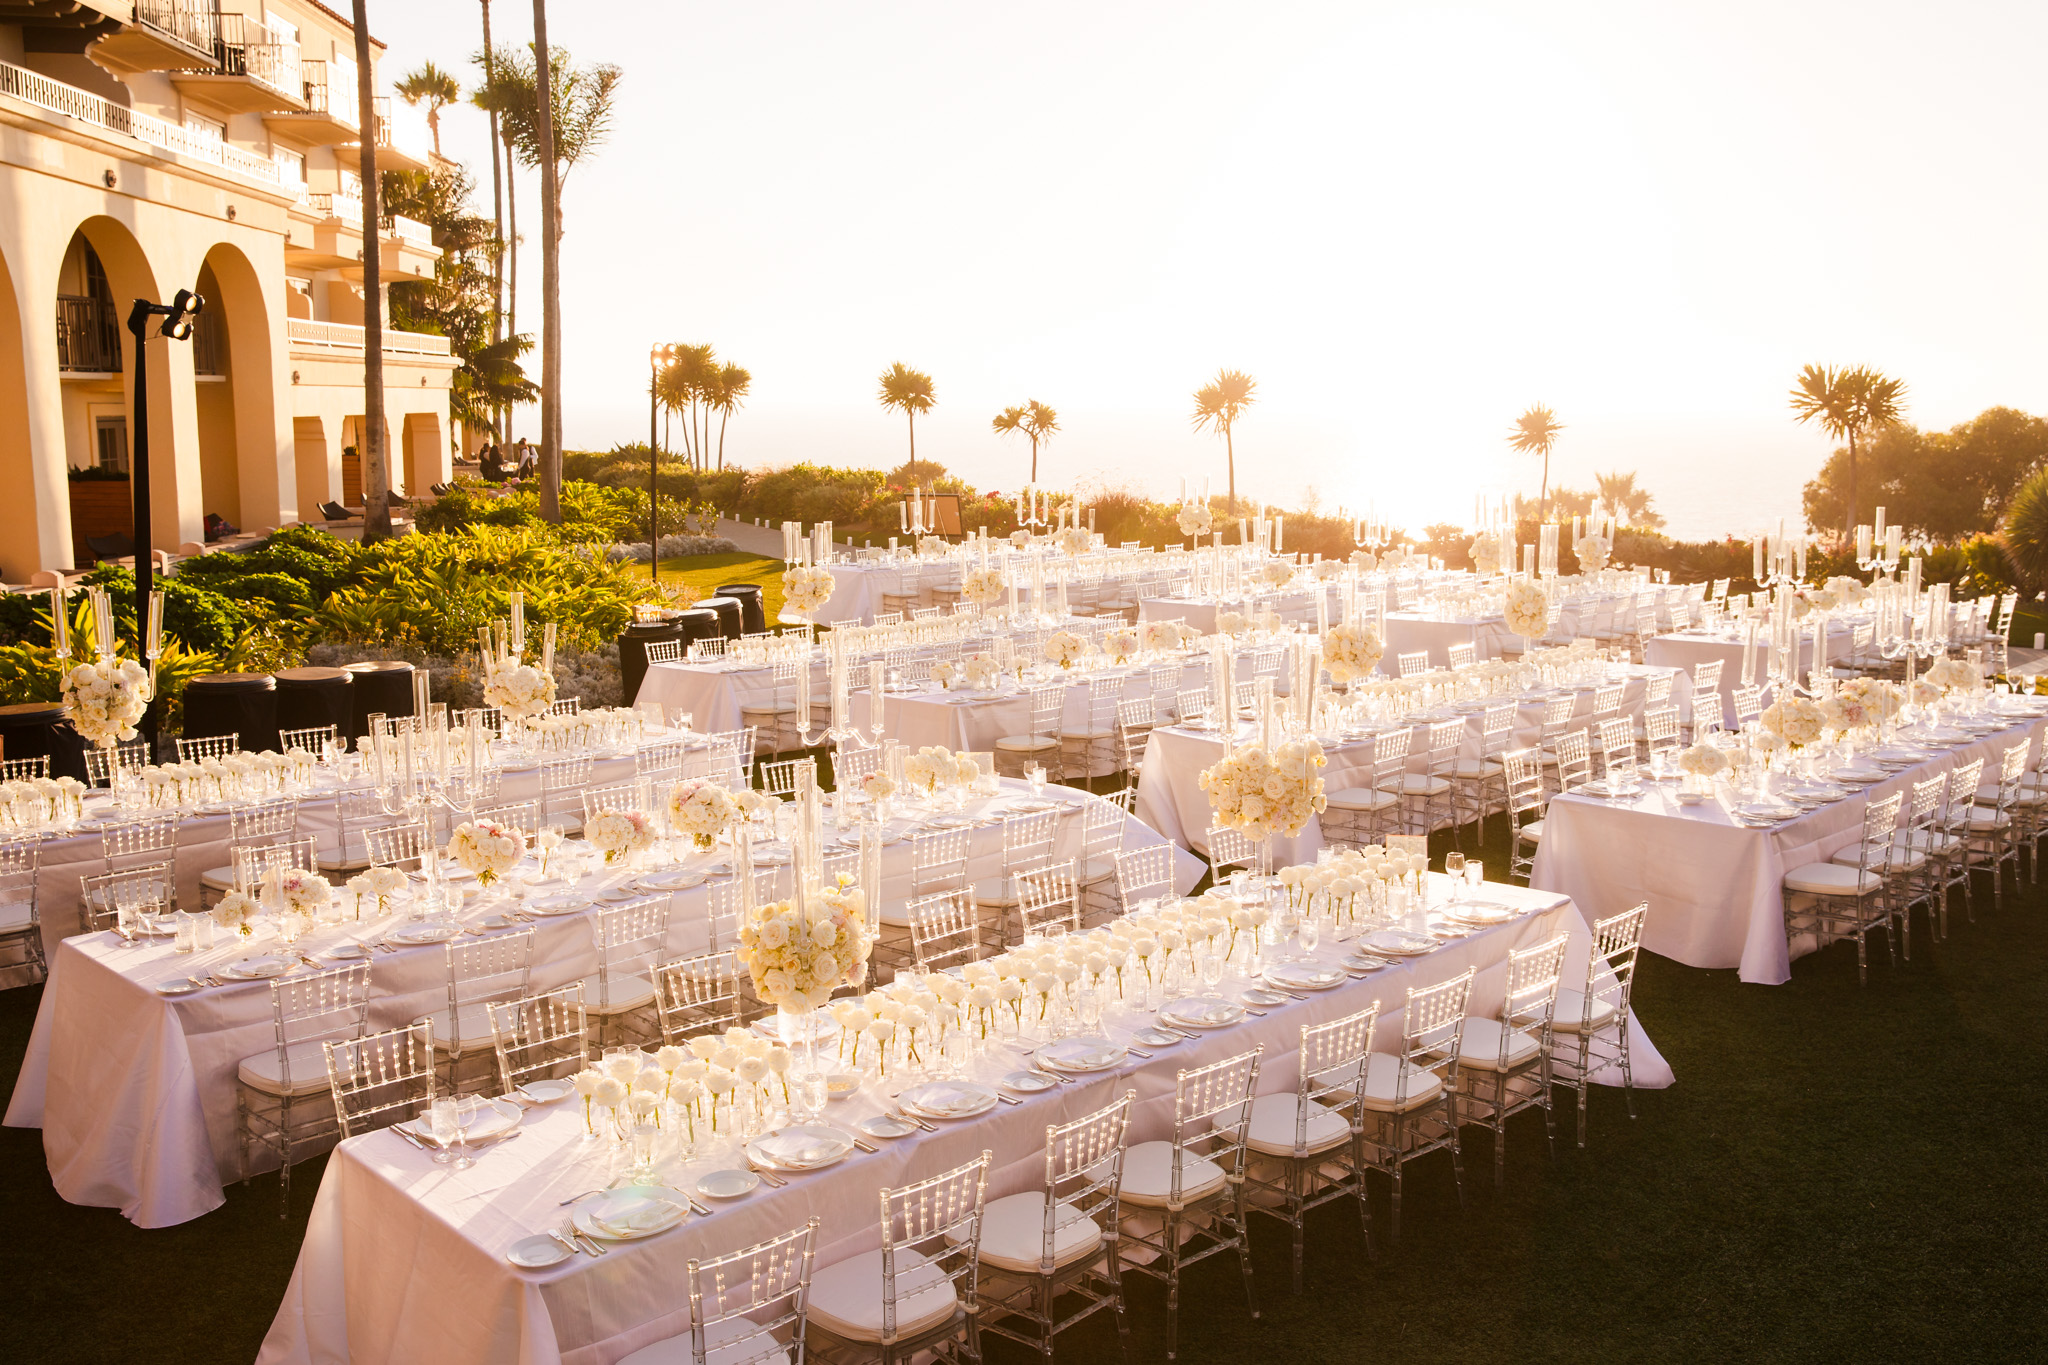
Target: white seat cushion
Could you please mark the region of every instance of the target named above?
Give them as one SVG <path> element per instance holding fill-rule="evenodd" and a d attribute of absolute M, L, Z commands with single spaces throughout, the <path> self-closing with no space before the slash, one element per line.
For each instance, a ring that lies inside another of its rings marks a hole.
<path fill-rule="evenodd" d="M 1130 1147 L 1125 1156 L 1121 1192 L 1123 1202 L 1150 1207 L 1167 1206 L 1171 1191 L 1173 1148 L 1171 1141 L 1155 1140 Z M 1181 1191 L 1183 1204 L 1190 1204 L 1215 1193 L 1227 1184 L 1227 1172 L 1210 1159 L 1189 1153 L 1182 1158 Z"/>
<path fill-rule="evenodd" d="M 609 999 L 604 998 L 600 988 L 600 979 L 595 973 L 582 980 L 583 991 L 587 1010 L 593 1014 L 614 1014 L 627 1012 L 652 1003 L 655 997 L 654 986 L 648 977 L 640 975 L 615 975 L 611 978 Z M 488 1037 L 488 1023 L 483 1036 Z"/>
<path fill-rule="evenodd" d="M 330 1090 L 322 1041 L 315 1040 L 291 1044 L 288 1049 L 289 1087 L 285 1083 L 278 1053 L 274 1048 L 245 1059 L 238 1066 L 238 1078 L 252 1088 L 274 1096 L 299 1096 L 322 1093 Z"/>
<path fill-rule="evenodd" d="M 1407 796 L 1430 797 L 1449 793 L 1449 784 L 1444 779 L 1421 773 L 1408 773 L 1379 785 L 1382 791 L 1398 793 Z"/>
<path fill-rule="evenodd" d="M 1368 1060 L 1364 1076 L 1364 1094 L 1361 1101 L 1365 1109 L 1381 1112 L 1405 1112 L 1436 1102 L 1444 1090 L 1443 1081 L 1435 1072 L 1414 1065 L 1391 1054 L 1374 1053 Z M 1397 1083 L 1404 1069 L 1408 1075 L 1406 1097 L 1397 1104 Z"/>
<path fill-rule="evenodd" d="M 710 1324 L 706 1329 L 706 1365 L 788 1365 L 788 1351 L 776 1349 L 777 1344 L 754 1323 L 741 1316 Z M 686 1332 L 650 1345 L 620 1360 L 617 1365 L 694 1365 L 691 1333 Z"/>
<path fill-rule="evenodd" d="M 1015 879 L 1008 877 L 998 877 L 978 881 L 973 884 L 973 894 L 978 904 L 998 908 L 1008 908 L 1018 904 Z"/>
<path fill-rule="evenodd" d="M 1058 737 L 1061 741 L 1070 743 L 1089 742 L 1106 742 L 1115 738 L 1114 730 L 1071 730 L 1062 728 L 1058 733 Z"/>
<path fill-rule="evenodd" d="M 1542 836 L 1544 821 L 1540 819 L 1526 823 L 1519 828 L 1518 836 L 1522 842 L 1533 843 L 1539 843 Z"/>
<path fill-rule="evenodd" d="M 771 704 L 755 704 L 741 707 L 742 716 L 767 716 L 771 717 L 794 716 L 798 709 L 794 704 L 783 705 Z"/>
<path fill-rule="evenodd" d="M 1901 837 L 1905 845 L 1920 850 L 1939 854 L 1948 852 L 1957 847 L 1960 841 L 1953 835 L 1933 830 L 1913 830 Z"/>
<path fill-rule="evenodd" d="M 1889 870 L 1893 874 L 1915 871 L 1924 866 L 1927 860 L 1924 853 L 1902 844 L 1893 848 L 1890 857 Z M 1852 845 L 1835 854 L 1831 860 L 1835 863 L 1852 868 L 1862 865 L 1862 851 L 1860 845 Z M 1884 855 L 1882 849 L 1873 849 L 1869 860 L 1874 866 Z"/>
<path fill-rule="evenodd" d="M 1503 1033 L 1507 1034 L 1508 1066 L 1512 1068 L 1534 1059 L 1541 1049 L 1536 1039 L 1518 1029 L 1507 1028 L 1498 1020 L 1469 1017 L 1463 1021 L 1460 1036 L 1459 1059 L 1461 1066 L 1488 1071 L 1500 1071 Z"/>
<path fill-rule="evenodd" d="M 462 1052 L 471 1052 L 490 1049 L 493 1045 L 487 1003 L 471 1002 L 460 1007 L 457 1018 Z M 436 1051 L 451 1052 L 455 1051 L 458 1029 L 451 1024 L 450 1011 L 443 1009 L 423 1018 L 431 1019 Z M 586 995 L 595 987 L 586 985 Z"/>
<path fill-rule="evenodd" d="M 1884 879 L 1873 873 L 1861 872 L 1857 869 L 1830 862 L 1806 865 L 1788 872 L 1783 879 L 1784 888 L 1791 891 L 1840 896 L 1872 894 L 1884 888 Z"/>
<path fill-rule="evenodd" d="M 2003 815 L 1992 809 L 1982 808 L 1973 808 L 1970 813 L 1968 822 L 1972 832 L 1986 832 L 2007 829 L 2011 822 L 2009 816 Z"/>
<path fill-rule="evenodd" d="M 1389 792 L 1373 789 L 1353 787 L 1326 794 L 1326 805 L 1333 810 L 1375 812 L 1390 808 L 1398 804 L 1399 798 Z"/>
<path fill-rule="evenodd" d="M 878 1248 L 814 1272 L 808 1305 L 809 1323 L 844 1339 L 873 1342 L 882 1340 L 884 1283 L 882 1253 Z M 959 1301 L 952 1283 L 939 1268 L 911 1249 L 896 1251 L 896 1324 L 898 1340 L 942 1326 L 958 1312 Z"/>
<path fill-rule="evenodd" d="M 11 904 L 0 907 L 0 934 L 15 934 L 27 931 L 32 923 L 30 907 L 25 904 Z"/>
<path fill-rule="evenodd" d="M 1246 1144 L 1253 1150 L 1267 1155 L 1290 1156 L 1295 1154 L 1297 1136 L 1301 1135 L 1298 1118 L 1303 1101 L 1297 1092 L 1283 1092 L 1258 1097 L 1253 1102 Z M 1305 1131 L 1305 1150 L 1310 1153 L 1326 1151 L 1351 1138 L 1350 1125 L 1341 1113 L 1309 1101 L 1310 1110 Z M 1220 1131 L 1235 1132 L 1237 1117 L 1234 1107 L 1218 1114 L 1213 1125 Z"/>
<path fill-rule="evenodd" d="M 1015 752 L 1037 752 L 1056 749 L 1059 741 L 1052 736 L 1012 735 L 1002 737 L 995 741 L 994 749 Z"/>
<path fill-rule="evenodd" d="M 1558 989 L 1553 1009 L 1553 1031 L 1577 1035 L 1587 1030 L 1587 998 L 1584 992 L 1576 989 Z M 1596 1032 L 1612 1024 L 1618 1016 L 1618 1009 L 1607 1000 L 1595 995 L 1592 1001 L 1591 1031 Z"/>
<path fill-rule="evenodd" d="M 1088 858 L 1081 862 L 1077 875 L 1080 885 L 1087 886 L 1115 877 L 1115 863 L 1113 858 Z"/>
<path fill-rule="evenodd" d="M 1460 780 L 1474 780 L 1492 775 L 1502 767 L 1498 758 L 1473 759 L 1469 758 L 1460 758 L 1454 764 L 1453 773 Z"/>
<path fill-rule="evenodd" d="M 225 892 L 234 889 L 234 870 L 232 866 L 203 870 L 200 876 L 200 885 L 205 889 Z"/>
<path fill-rule="evenodd" d="M 988 1202 L 984 1209 L 978 1253 L 982 1263 L 1020 1273 L 1039 1273 L 1044 1240 L 1045 1195 L 1042 1190 L 1025 1192 Z M 1104 1237 L 1099 1226 L 1072 1206 L 1062 1203 L 1056 1206 L 1053 1253 L 1055 1269 L 1088 1256 L 1100 1246 Z"/>

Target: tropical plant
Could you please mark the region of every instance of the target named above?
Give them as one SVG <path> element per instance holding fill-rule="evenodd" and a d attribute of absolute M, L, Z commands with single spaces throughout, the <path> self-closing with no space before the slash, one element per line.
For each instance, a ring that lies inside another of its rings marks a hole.
<path fill-rule="evenodd" d="M 1539 497 L 1539 519 L 1547 519 L 1549 513 L 1548 464 L 1557 436 L 1564 428 L 1556 422 L 1552 410 L 1542 405 L 1532 405 L 1515 422 L 1508 436 L 1509 447 L 1519 453 L 1540 455 L 1543 462 L 1542 482 Z"/>
<path fill-rule="evenodd" d="M 2008 505 L 1999 538 L 2015 576 L 2032 592 L 2048 586 L 2048 469 L 2031 475 L 2013 495 Z"/>
<path fill-rule="evenodd" d="M 1653 495 L 1637 485 L 1637 473 L 1616 471 L 1608 474 L 1595 473 L 1598 508 L 1619 523 L 1646 529 L 1657 529 L 1665 524 L 1664 518 L 1652 509 Z"/>
<path fill-rule="evenodd" d="M 751 373 L 743 367 L 729 362 L 720 366 L 709 401 L 711 408 L 719 413 L 719 427 L 717 444 L 717 469 L 724 471 L 723 442 L 727 423 L 732 413 L 742 406 L 750 389 Z"/>
<path fill-rule="evenodd" d="M 1866 366 L 1840 368 L 1805 365 L 1789 398 L 1798 423 L 1817 423 L 1829 437 L 1849 443 L 1843 529 L 1844 542 L 1852 538 L 1857 521 L 1856 466 L 1859 441 L 1869 433 L 1900 422 L 1905 391 L 1903 381 L 1889 378 Z"/>
<path fill-rule="evenodd" d="M 1990 408 L 1946 431 L 1921 431 L 1904 421 L 1872 433 L 1858 450 L 1856 523 L 1868 522 L 1876 506 L 1885 506 L 1887 523 L 1900 525 L 1908 537 L 1923 537 L 1943 543 L 1997 531 L 2010 498 L 2031 473 L 2048 465 L 2048 420 L 2003 406 Z M 1809 526 L 1832 526 L 1842 523 L 1848 458 L 1847 447 L 1838 447 L 1804 491 L 1804 507 Z"/>
<path fill-rule="evenodd" d="M 453 76 L 428 61 L 405 75 L 394 87 L 395 92 L 409 105 L 416 107 L 424 103 L 435 157 L 442 158 L 439 115 L 442 108 L 457 101 L 461 96 L 460 86 Z"/>
<path fill-rule="evenodd" d="M 1236 512 L 1234 472 L 1234 428 L 1241 414 L 1256 401 L 1256 380 L 1242 371 L 1225 369 L 1219 371 L 1215 379 L 1194 393 L 1195 408 L 1192 419 L 1194 430 L 1214 429 L 1226 442 L 1228 488 L 1227 509 Z"/>
<path fill-rule="evenodd" d="M 1038 483 L 1038 457 L 1040 442 L 1047 441 L 1059 430 L 1057 413 L 1055 409 L 1034 399 L 1021 406 L 1007 408 L 991 421 L 992 428 L 997 434 L 1020 433 L 1029 438 L 1031 449 L 1031 469 L 1029 483 Z"/>
<path fill-rule="evenodd" d="M 880 376 L 878 400 L 884 409 L 903 412 L 908 420 L 909 432 L 909 462 L 914 482 L 916 467 L 915 434 L 915 420 L 918 415 L 928 412 L 935 404 L 934 387 L 930 375 L 907 367 L 899 360 Z"/>

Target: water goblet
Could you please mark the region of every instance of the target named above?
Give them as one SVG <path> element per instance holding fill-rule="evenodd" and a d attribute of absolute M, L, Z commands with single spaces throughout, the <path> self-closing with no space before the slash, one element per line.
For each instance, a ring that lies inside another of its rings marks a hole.
<path fill-rule="evenodd" d="M 1080 986 L 1075 993 L 1076 1010 L 1083 1032 L 1093 1034 L 1098 1031 L 1101 1023 L 1103 1002 L 1100 990 L 1093 986 Z"/>
<path fill-rule="evenodd" d="M 1321 919 L 1319 915 L 1310 912 L 1301 914 L 1298 927 L 1298 941 L 1305 957 L 1314 954 L 1320 941 L 1321 933 Z"/>
<path fill-rule="evenodd" d="M 454 1160 L 453 1146 L 458 1139 L 460 1128 L 458 1117 L 459 1102 L 455 1095 L 435 1096 L 428 1110 L 428 1126 L 437 1148 L 432 1159 L 435 1164 L 447 1165 Z"/>
<path fill-rule="evenodd" d="M 1446 874 L 1453 882 L 1454 886 L 1462 881 L 1467 863 L 1465 856 L 1461 852 L 1453 851 L 1446 854 L 1444 868 Z"/>
<path fill-rule="evenodd" d="M 1209 998 L 1220 998 L 1220 982 L 1224 973 L 1225 959 L 1220 941 L 1214 937 L 1204 941 L 1197 954 L 1196 963 L 1199 976 L 1204 988 L 1204 995 Z"/>
<path fill-rule="evenodd" d="M 475 1095 L 464 1095 L 454 1098 L 457 1150 L 455 1159 L 451 1164 L 453 1169 L 467 1169 L 476 1163 L 467 1150 L 468 1135 L 484 1104 L 483 1098 Z"/>

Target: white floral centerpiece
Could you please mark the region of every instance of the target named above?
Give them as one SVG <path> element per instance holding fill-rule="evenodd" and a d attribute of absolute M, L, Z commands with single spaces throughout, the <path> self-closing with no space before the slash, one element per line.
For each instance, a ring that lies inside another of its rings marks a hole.
<path fill-rule="evenodd" d="M 1324 664 L 1334 682 L 1347 683 L 1371 674 L 1384 654 L 1384 645 L 1374 628 L 1361 622 L 1348 622 L 1332 628 L 1323 638 Z"/>
<path fill-rule="evenodd" d="M 824 566 L 810 565 L 785 569 L 783 576 L 783 600 L 782 613 L 810 617 L 825 606 L 833 594 L 836 584 L 830 570 Z"/>
<path fill-rule="evenodd" d="M 585 826 L 585 837 L 591 845 L 601 851 L 607 864 L 651 846 L 654 837 L 651 824 L 644 812 L 603 810 L 594 814 Z"/>
<path fill-rule="evenodd" d="M 1200 632 L 1182 622 L 1169 620 L 1146 621 L 1139 627 L 1141 648 L 1151 652 L 1158 653 L 1174 651 L 1190 641 L 1199 638 Z"/>
<path fill-rule="evenodd" d="M 1693 783 L 1703 786 L 1712 782 L 1713 778 L 1732 767 L 1727 752 L 1711 744 L 1697 743 L 1679 753 L 1678 764 L 1680 772 Z"/>
<path fill-rule="evenodd" d="M 1497 533 L 1481 533 L 1475 537 L 1468 547 L 1468 552 L 1473 562 L 1475 572 L 1483 578 L 1502 572 L 1502 539 Z"/>
<path fill-rule="evenodd" d="M 1083 637 L 1072 630 L 1058 630 L 1048 637 L 1043 645 L 1043 654 L 1046 659 L 1064 669 L 1069 669 L 1089 652 L 1089 642 Z"/>
<path fill-rule="evenodd" d="M 943 658 L 932 661 L 930 667 L 930 677 L 943 689 L 950 690 L 952 683 L 961 670 L 955 661 Z"/>
<path fill-rule="evenodd" d="M 734 957 L 748 969 L 756 997 L 789 1014 L 824 1007 L 836 987 L 861 981 L 872 947 L 863 892 L 848 879 L 839 885 L 820 889 L 807 912 L 793 899 L 755 907 L 742 926 Z"/>
<path fill-rule="evenodd" d="M 312 918 L 316 916 L 331 903 L 333 887 L 325 878 L 316 873 L 302 869 L 273 867 L 264 875 L 265 891 L 283 912 Z"/>
<path fill-rule="evenodd" d="M 916 541 L 916 551 L 922 558 L 941 558 L 950 551 L 950 543 L 940 535 L 926 534 L 918 537 Z"/>
<path fill-rule="evenodd" d="M 1372 572 L 1377 566 L 1377 561 L 1374 555 L 1369 551 L 1361 548 L 1353 551 L 1349 558 L 1350 564 L 1361 572 Z"/>
<path fill-rule="evenodd" d="M 1821 738 L 1825 721 L 1820 705 L 1805 698 L 1789 695 L 1762 711 L 1759 721 L 1764 730 L 1780 739 L 1788 746 L 1795 749 L 1816 742 Z"/>
<path fill-rule="evenodd" d="M 1860 701 L 1869 717 L 1869 724 L 1881 724 L 1896 716 L 1904 703 L 1904 691 L 1896 684 L 1870 677 L 1858 677 L 1843 683 L 1838 690 L 1838 695 L 1852 695 Z"/>
<path fill-rule="evenodd" d="M 1863 694 L 1844 689 L 1838 689 L 1819 704 L 1825 726 L 1829 731 L 1839 735 L 1848 733 L 1874 723 L 1875 718 Z"/>
<path fill-rule="evenodd" d="M 1140 633 L 1136 627 L 1126 625 L 1111 628 L 1104 636 L 1104 650 L 1112 660 L 1121 663 L 1133 656 L 1140 649 Z"/>
<path fill-rule="evenodd" d="M 1213 515 L 1206 505 L 1189 503 L 1180 508 L 1177 519 L 1178 529 L 1183 537 L 1192 538 L 1210 534 L 1213 529 Z"/>
<path fill-rule="evenodd" d="M 523 663 L 492 664 L 487 657 L 483 699 L 486 705 L 498 708 L 503 715 L 521 721 L 530 720 L 546 711 L 556 698 L 556 684 L 553 677 L 536 666 Z"/>
<path fill-rule="evenodd" d="M 254 898 L 240 890 L 231 890 L 211 908 L 216 924 L 245 938 L 253 936 L 256 919 L 261 915 L 260 906 Z"/>
<path fill-rule="evenodd" d="M 1311 736 L 1277 745 L 1271 754 L 1256 744 L 1236 750 L 1198 776 L 1200 788 L 1207 792 L 1217 822 L 1263 842 L 1276 834 L 1296 835 L 1310 817 L 1325 810 L 1325 784 L 1319 770 L 1328 762 L 1319 743 Z"/>
<path fill-rule="evenodd" d="M 153 694 L 147 669 L 133 660 L 110 658 L 76 665 L 64 677 L 60 699 L 69 708 L 72 724 L 80 735 L 98 748 L 111 748 L 119 741 L 133 740 Z"/>
<path fill-rule="evenodd" d="M 1093 549 L 1094 533 L 1079 526 L 1066 527 L 1055 537 L 1055 546 L 1070 557 L 1077 557 L 1087 554 Z"/>
<path fill-rule="evenodd" d="M 1973 692 L 1982 689 L 1983 681 L 1981 670 L 1967 660 L 1944 657 L 1934 661 L 1922 675 L 1931 686 L 1941 689 L 1944 693 Z"/>
<path fill-rule="evenodd" d="M 1510 583 L 1506 591 L 1503 609 L 1506 627 L 1509 631 L 1530 641 L 1542 638 L 1549 628 L 1549 599 L 1544 587 L 1534 579 L 1520 578 Z"/>
<path fill-rule="evenodd" d="M 961 594 L 963 600 L 985 607 L 1001 599 L 1007 590 L 1007 582 L 1000 569 L 991 566 L 969 571 L 963 575 Z"/>
<path fill-rule="evenodd" d="M 1343 560 L 1319 559 L 1311 567 L 1312 576 L 1319 582 L 1327 583 L 1341 577 L 1348 567 Z"/>
<path fill-rule="evenodd" d="M 1019 529 L 1012 532 L 1008 538 L 1013 548 L 1024 549 L 1030 544 L 1032 538 L 1029 530 Z"/>
<path fill-rule="evenodd" d="M 896 781 L 883 770 L 878 768 L 860 779 L 859 785 L 862 793 L 870 799 L 876 801 L 887 800 L 896 791 Z"/>
<path fill-rule="evenodd" d="M 903 779 L 914 789 L 925 795 L 933 794 L 940 784 L 953 782 L 958 770 L 958 762 L 952 751 L 944 746 L 925 746 L 903 757 Z"/>
<path fill-rule="evenodd" d="M 1605 537 L 1595 534 L 1588 534 L 1578 539 L 1572 546 L 1582 572 L 1598 572 L 1605 567 L 1612 548 Z"/>
<path fill-rule="evenodd" d="M 666 800 L 671 829 L 690 837 L 697 848 L 706 849 L 739 818 L 739 808 L 731 793 L 721 785 L 705 779 L 687 779 L 671 786 Z"/>
<path fill-rule="evenodd" d="M 475 875 L 480 886 L 488 887 L 507 874 L 525 853 L 524 833 L 493 820 L 477 819 L 456 826 L 445 850 L 458 867 Z"/>
<path fill-rule="evenodd" d="M 994 656 L 984 651 L 965 655 L 959 662 L 964 684 L 970 689 L 986 691 L 995 687 L 1001 675 L 1001 671 Z"/>
<path fill-rule="evenodd" d="M 1235 637 L 1244 634 L 1250 626 L 1250 621 L 1244 613 L 1233 611 L 1221 611 L 1216 618 L 1216 634 Z"/>
<path fill-rule="evenodd" d="M 1842 609 L 1850 609 L 1865 605 L 1870 599 L 1870 589 L 1858 579 L 1844 575 L 1838 575 L 1826 581 L 1825 588 L 1832 593 Z"/>
<path fill-rule="evenodd" d="M 1260 583 L 1274 588 L 1283 587 L 1291 582 L 1296 572 L 1295 564 L 1285 559 L 1273 558 L 1262 563 L 1255 572 L 1255 579 Z"/>

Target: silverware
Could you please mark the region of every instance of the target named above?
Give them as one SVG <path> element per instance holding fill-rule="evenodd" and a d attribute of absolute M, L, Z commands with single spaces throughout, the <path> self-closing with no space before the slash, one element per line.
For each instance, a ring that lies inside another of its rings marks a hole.
<path fill-rule="evenodd" d="M 583 1192 L 559 1202 L 558 1207 L 565 1207 L 578 1202 L 593 1195 L 604 1193 L 609 1187 L 601 1187 L 593 1190 Z"/>
<path fill-rule="evenodd" d="M 749 1155 L 747 1159 L 749 1168 L 761 1177 L 763 1181 L 772 1187 L 779 1188 L 786 1186 L 788 1182 L 758 1163 Z"/>
<path fill-rule="evenodd" d="M 584 1248 L 577 1242 L 565 1236 L 558 1230 L 550 1229 L 545 1233 L 549 1238 L 569 1251 L 571 1255 L 584 1254 Z"/>
<path fill-rule="evenodd" d="M 1012 1105 L 1018 1105 L 1023 1102 L 1015 1097 L 998 1093 L 996 1096 L 997 1102 Z"/>
<path fill-rule="evenodd" d="M 861 1138 L 855 1137 L 853 1141 L 855 1147 L 863 1151 L 870 1153 L 878 1152 L 878 1148 Z"/>
<path fill-rule="evenodd" d="M 578 1229 L 571 1223 L 565 1230 L 572 1239 L 581 1245 L 590 1254 L 594 1257 L 601 1257 L 607 1254 L 607 1250 L 592 1237 Z"/>
<path fill-rule="evenodd" d="M 1154 1054 L 1134 1047 L 1127 1047 L 1126 1050 L 1129 1054 L 1140 1058 L 1149 1060 L 1153 1058 Z"/>
<path fill-rule="evenodd" d="M 428 1150 L 428 1144 L 420 1138 L 403 1127 L 394 1125 L 392 1131 L 419 1150 Z"/>
<path fill-rule="evenodd" d="M 686 1198 L 692 1210 L 701 1215 L 707 1217 L 712 1216 L 709 1208 L 702 1204 L 693 1196 L 686 1194 Z"/>
<path fill-rule="evenodd" d="M 1269 1012 L 1265 1010 L 1253 1008 L 1248 1006 L 1240 1006 L 1246 1014 L 1258 1017 L 1265 1017 Z"/>

